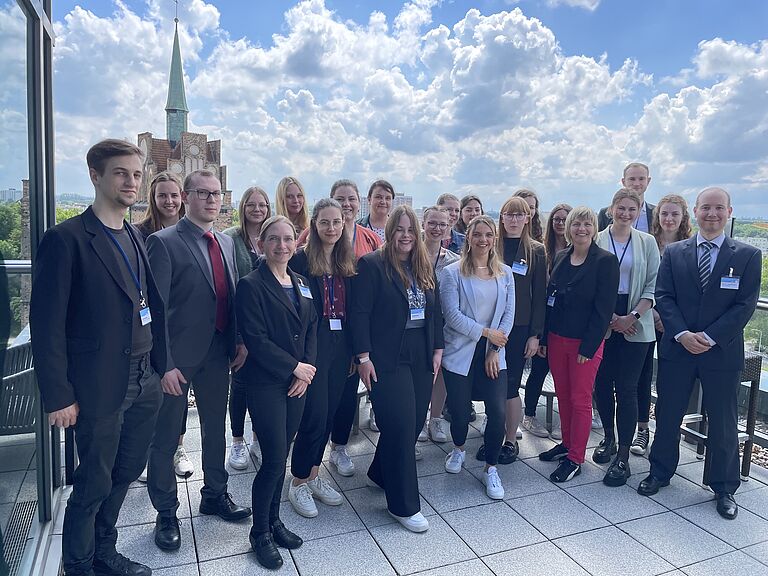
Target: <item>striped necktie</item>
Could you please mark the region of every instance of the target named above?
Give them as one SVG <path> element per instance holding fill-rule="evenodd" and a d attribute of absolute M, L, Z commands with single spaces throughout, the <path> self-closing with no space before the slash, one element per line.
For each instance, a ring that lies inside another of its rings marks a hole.
<path fill-rule="evenodd" d="M 716 246 L 713 242 L 705 241 L 699 245 L 702 247 L 702 253 L 698 264 L 702 290 L 706 290 L 711 273 L 711 250 Z"/>

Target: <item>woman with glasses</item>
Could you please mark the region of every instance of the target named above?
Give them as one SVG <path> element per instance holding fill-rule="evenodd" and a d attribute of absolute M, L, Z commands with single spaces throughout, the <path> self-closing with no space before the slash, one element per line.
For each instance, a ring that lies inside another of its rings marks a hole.
<path fill-rule="evenodd" d="M 243 278 L 258 266 L 260 254 L 258 242 L 262 224 L 272 216 L 269 199 L 265 191 L 256 185 L 247 189 L 242 195 L 238 209 L 239 225 L 226 229 L 223 233 L 233 238 L 235 246 L 236 264 L 239 278 Z M 230 425 L 233 438 L 228 460 L 230 466 L 237 470 L 246 470 L 249 464 L 249 453 L 244 437 L 245 419 L 247 404 L 245 383 L 237 371 L 232 374 L 229 404 Z M 250 449 L 251 454 L 258 460 L 257 439 L 254 433 Z"/>
<path fill-rule="evenodd" d="M 479 197 L 473 194 L 470 194 L 463 197 L 460 202 L 460 213 L 459 218 L 455 224 L 454 229 L 461 234 L 465 234 L 468 226 L 472 219 L 484 213 L 482 203 Z"/>
<path fill-rule="evenodd" d="M 442 246 L 447 249 L 456 254 L 460 253 L 465 241 L 465 236 L 456 230 L 455 227 L 459 219 L 461 211 L 460 199 L 451 193 L 443 193 L 438 198 L 436 202 L 437 206 L 446 210 L 449 217 L 449 226 L 445 233 L 442 242 Z"/>
<path fill-rule="evenodd" d="M 530 235 L 536 242 L 543 243 L 543 231 L 539 211 L 539 199 L 535 192 L 527 189 L 520 189 L 513 194 L 513 197 L 523 198 L 528 204 L 531 212 L 530 221 Z"/>
<path fill-rule="evenodd" d="M 390 183 L 385 180 L 377 180 L 371 184 L 367 196 L 369 208 L 369 214 L 365 217 L 359 220 L 358 223 L 376 233 L 382 242 L 385 240 L 385 229 L 394 198 L 395 194 L 393 187 Z"/>
<path fill-rule="evenodd" d="M 343 497 L 318 473 L 333 421 L 344 387 L 352 357 L 347 323 L 350 298 L 350 279 L 355 273 L 355 260 L 352 246 L 344 236 L 344 221 L 341 204 L 331 198 L 323 198 L 314 205 L 310 226 L 310 234 L 306 247 L 298 250 L 289 263 L 291 270 L 307 278 L 318 318 L 317 335 L 317 371 L 308 392 L 303 414 L 292 452 L 291 463 L 292 481 L 289 486 L 288 498 L 297 513 L 308 518 L 317 517 L 318 511 L 315 500 L 334 507 L 343 503 Z"/>
<path fill-rule="evenodd" d="M 276 213 L 287 217 L 293 223 L 298 235 L 307 228 L 309 223 L 309 214 L 306 202 L 306 195 L 303 187 L 297 179 L 291 176 L 288 176 L 281 179 L 277 185 L 276 194 Z"/>

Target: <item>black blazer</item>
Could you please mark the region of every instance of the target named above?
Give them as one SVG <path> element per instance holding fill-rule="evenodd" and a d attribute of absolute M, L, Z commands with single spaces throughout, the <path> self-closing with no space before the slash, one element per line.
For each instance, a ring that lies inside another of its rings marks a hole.
<path fill-rule="evenodd" d="M 547 267 L 546 252 L 543 244 L 533 241 L 533 262 L 528 262 L 529 268 L 528 273 L 524 276 L 513 273 L 515 284 L 515 326 L 529 326 L 528 337 L 535 336 L 540 338 L 544 331 L 544 325 L 546 313 Z M 521 241 L 516 254 L 512 259 L 508 254 L 504 255 L 505 264 L 512 267 L 515 262 L 519 262 L 525 258 L 525 250 Z"/>
<path fill-rule="evenodd" d="M 606 229 L 613 221 L 611 216 L 608 213 L 609 207 L 605 207 L 600 210 L 598 216 L 598 227 L 599 231 Z M 655 205 L 645 202 L 646 210 L 646 215 L 648 226 L 649 232 L 651 229 L 653 218 L 653 213 Z"/>
<path fill-rule="evenodd" d="M 579 354 L 591 359 L 604 339 L 615 308 L 619 282 L 619 265 L 615 255 L 599 247 L 593 241 L 585 261 L 570 278 L 566 277 L 562 263 L 572 255 L 573 246 L 558 252 L 555 261 L 547 290 L 547 297 L 555 296 L 555 307 L 547 306 L 545 329 L 545 334 L 552 332 L 565 337 L 580 339 Z"/>
<path fill-rule="evenodd" d="M 279 384 L 290 385 L 293 372 L 299 362 L 316 365 L 317 325 L 317 314 L 311 300 L 302 296 L 298 288 L 300 282 L 308 286 L 308 280 L 287 269 L 299 297 L 300 307 L 299 313 L 265 262 L 239 281 L 236 294 L 236 307 L 239 329 L 247 349 L 254 352 L 248 354 L 245 364 L 237 374 L 250 385 Z"/>
<path fill-rule="evenodd" d="M 358 259 L 358 274 L 352 280 L 352 302 L 350 318 L 354 354 L 368 352 L 377 371 L 392 371 L 396 370 L 409 313 L 406 289 L 398 275 L 393 273 L 391 279 L 387 274 L 383 251 L 377 250 Z M 432 373 L 432 356 L 434 349 L 444 349 L 443 330 L 443 321 L 439 296 L 439 290 L 426 290 L 426 305 L 425 310 L 426 328 L 425 364 Z"/>
<path fill-rule="evenodd" d="M 689 239 L 668 245 L 661 260 L 656 287 L 656 306 L 665 328 L 660 343 L 660 357 L 669 360 L 698 362 L 702 368 L 716 370 L 739 370 L 744 368 L 744 351 L 743 330 L 755 310 L 760 291 L 761 275 L 761 252 L 752 246 L 734 240 L 726 236 L 721 247 L 706 289 L 702 291 L 698 268 L 698 257 L 695 235 Z M 710 350 L 700 355 L 692 355 L 680 344 L 674 340 L 674 336 L 686 330 L 696 332 L 703 331 L 717 343 Z M 738 291 L 720 288 L 721 277 L 728 275 L 732 267 L 734 276 L 741 277 Z"/>
<path fill-rule="evenodd" d="M 36 374 L 45 410 L 50 413 L 78 402 L 81 413 L 91 417 L 110 414 L 119 408 L 124 399 L 128 383 L 131 351 L 134 304 L 127 290 L 111 242 L 90 206 L 85 212 L 49 229 L 44 235 L 37 252 L 33 277 L 30 312 L 30 325 Z M 147 297 L 152 319 L 151 327 L 153 339 L 151 364 L 161 376 L 167 369 L 165 305 L 155 282 L 141 236 L 133 225 L 126 223 L 126 229 L 135 242 L 146 269 Z"/>

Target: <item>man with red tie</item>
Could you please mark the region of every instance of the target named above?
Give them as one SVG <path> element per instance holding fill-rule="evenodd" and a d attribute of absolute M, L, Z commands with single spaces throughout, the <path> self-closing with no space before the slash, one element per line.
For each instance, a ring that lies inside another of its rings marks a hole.
<path fill-rule="evenodd" d="M 201 514 L 215 514 L 231 522 L 251 515 L 251 509 L 235 505 L 227 491 L 228 474 L 224 466 L 226 453 L 225 426 L 229 386 L 229 369 L 236 371 L 243 365 L 247 352 L 237 335 L 234 305 L 237 279 L 234 244 L 231 238 L 216 231 L 213 226 L 222 204 L 221 185 L 214 172 L 199 169 L 186 177 L 182 193 L 187 213 L 177 224 L 149 236 L 146 243 L 151 267 L 163 298 L 167 303 L 168 349 L 168 368 L 161 381 L 164 398 L 149 456 L 148 471 L 148 489 L 153 505 L 158 512 L 155 529 L 155 544 L 163 550 L 176 550 L 182 543 L 176 511 L 179 505 L 173 459 L 182 425 L 189 386 L 194 389 L 201 426 L 204 482 L 200 510 Z"/>

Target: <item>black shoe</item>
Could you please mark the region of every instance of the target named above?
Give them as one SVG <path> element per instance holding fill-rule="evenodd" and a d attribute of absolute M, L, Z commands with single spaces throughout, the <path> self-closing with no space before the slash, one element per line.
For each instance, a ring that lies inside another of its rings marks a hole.
<path fill-rule="evenodd" d="M 231 494 L 226 493 L 216 498 L 202 498 L 199 508 L 200 513 L 206 515 L 217 515 L 227 521 L 236 521 L 250 516 L 252 512 L 250 507 L 242 507 L 235 504 L 232 499 Z"/>
<path fill-rule="evenodd" d="M 540 453 L 538 457 L 540 460 L 549 462 L 559 460 L 565 457 L 568 452 L 568 448 L 566 448 L 562 442 L 550 449 L 544 452 Z"/>
<path fill-rule="evenodd" d="M 631 474 L 630 468 L 628 462 L 621 459 L 617 456 L 615 457 L 603 479 L 604 484 L 611 487 L 618 487 L 624 485 L 627 481 Z"/>
<path fill-rule="evenodd" d="M 641 481 L 637 489 L 637 493 L 643 496 L 650 496 L 658 493 L 659 489 L 669 485 L 669 480 L 661 480 L 649 474 L 645 479 Z"/>
<path fill-rule="evenodd" d="M 726 493 L 720 493 L 716 495 L 717 501 L 717 511 L 724 519 L 732 520 L 736 518 L 738 514 L 738 506 L 732 494 Z"/>
<path fill-rule="evenodd" d="M 181 545 L 180 522 L 176 516 L 162 516 L 158 514 L 154 531 L 154 539 L 156 544 L 160 549 L 168 551 L 178 550 Z"/>
<path fill-rule="evenodd" d="M 477 417 L 476 411 L 475 410 L 474 403 L 471 403 L 470 419 L 468 420 L 471 422 L 475 422 Z"/>
<path fill-rule="evenodd" d="M 252 549 L 256 555 L 259 564 L 268 569 L 279 569 L 283 564 L 283 560 L 279 551 L 272 538 L 271 533 L 265 532 L 254 537 L 252 533 L 248 536 Z"/>
<path fill-rule="evenodd" d="M 561 462 L 556 470 L 550 474 L 550 480 L 557 483 L 563 483 L 573 478 L 581 473 L 581 466 L 566 458 L 561 461 Z"/>
<path fill-rule="evenodd" d="M 617 454 L 618 448 L 614 440 L 604 439 L 594 451 L 592 457 L 593 461 L 599 464 L 605 464 L 610 462 L 613 456 Z"/>
<path fill-rule="evenodd" d="M 505 442 L 501 450 L 498 461 L 499 464 L 505 465 L 513 463 L 518 457 L 519 453 L 519 447 L 517 442 L 512 443 L 508 442 Z"/>
<path fill-rule="evenodd" d="M 303 539 L 286 528 L 282 521 L 278 520 L 273 524 L 271 528 L 273 540 L 276 545 L 288 549 L 298 549 L 303 543 Z"/>
<path fill-rule="evenodd" d="M 479 447 L 479 448 L 476 454 L 476 459 L 480 461 L 485 462 L 486 458 L 485 452 L 485 448 L 484 444 Z"/>
<path fill-rule="evenodd" d="M 148 566 L 132 561 L 121 554 L 115 552 L 109 556 L 95 557 L 93 561 L 93 571 L 96 576 L 151 576 L 152 571 Z"/>

